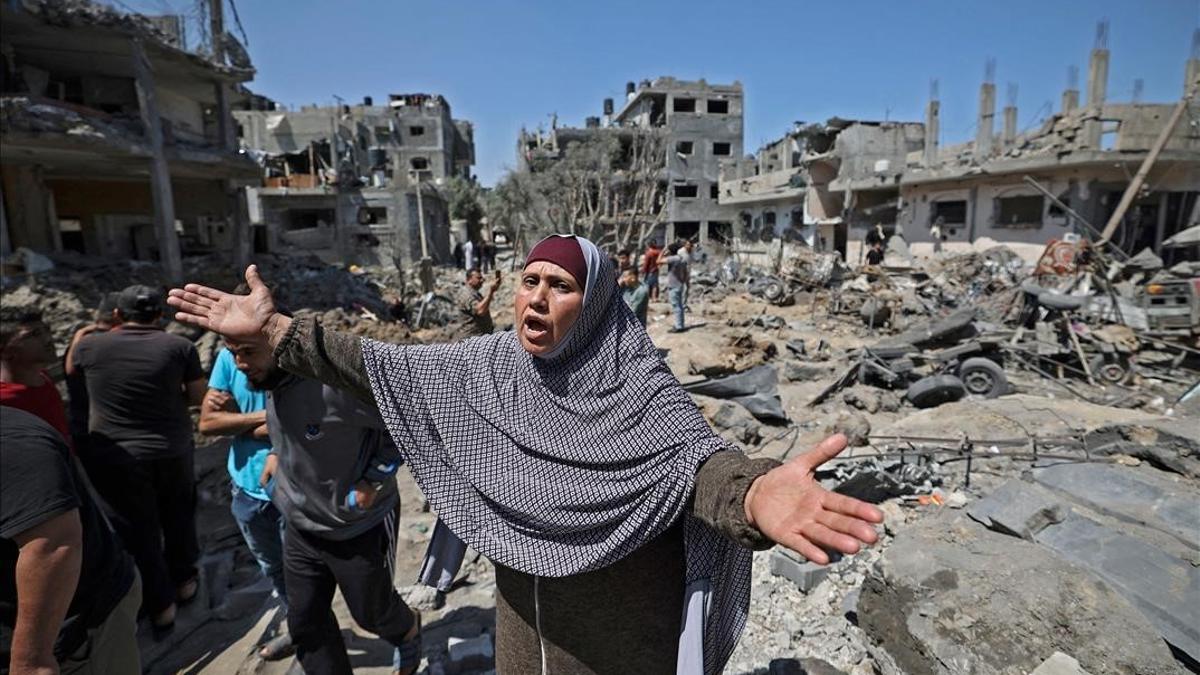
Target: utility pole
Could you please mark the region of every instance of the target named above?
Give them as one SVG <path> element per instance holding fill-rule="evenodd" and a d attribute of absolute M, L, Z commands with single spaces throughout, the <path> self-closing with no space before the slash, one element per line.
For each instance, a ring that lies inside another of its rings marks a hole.
<path fill-rule="evenodd" d="M 428 253 L 428 246 L 423 207 L 421 171 L 412 169 L 411 173 L 416 192 L 416 196 L 418 215 L 419 233 L 422 255 L 419 266 L 419 276 L 421 281 L 423 293 L 431 293 L 434 289 L 432 263 Z"/>

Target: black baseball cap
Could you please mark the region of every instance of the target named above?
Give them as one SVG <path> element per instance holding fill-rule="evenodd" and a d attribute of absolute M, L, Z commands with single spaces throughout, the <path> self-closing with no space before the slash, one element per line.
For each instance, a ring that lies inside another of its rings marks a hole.
<path fill-rule="evenodd" d="M 117 308 L 124 313 L 155 314 L 163 312 L 162 294 L 161 290 L 143 285 L 133 285 L 122 290 L 119 294 L 117 300 Z"/>

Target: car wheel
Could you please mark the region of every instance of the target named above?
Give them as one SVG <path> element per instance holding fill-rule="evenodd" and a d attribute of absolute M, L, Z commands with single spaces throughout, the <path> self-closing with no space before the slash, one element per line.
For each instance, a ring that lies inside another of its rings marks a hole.
<path fill-rule="evenodd" d="M 958 375 L 967 394 L 987 398 L 995 398 L 1005 393 L 1008 387 L 1006 375 L 1002 367 L 990 359 L 983 357 L 974 357 L 964 361 L 958 369 Z"/>

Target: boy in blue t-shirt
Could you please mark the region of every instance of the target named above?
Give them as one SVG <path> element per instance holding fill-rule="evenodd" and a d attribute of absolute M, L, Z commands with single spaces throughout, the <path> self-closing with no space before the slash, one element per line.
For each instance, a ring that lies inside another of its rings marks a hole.
<path fill-rule="evenodd" d="M 215 359 L 199 421 L 200 433 L 214 436 L 233 436 L 227 464 L 232 486 L 231 511 L 248 547 L 286 609 L 287 599 L 284 578 L 282 538 L 284 520 L 272 502 L 269 494 L 273 481 L 268 481 L 269 474 L 273 473 L 275 459 L 267 431 L 267 383 L 255 380 L 267 375 L 255 372 L 226 345 Z M 238 345 L 237 351 L 260 348 L 252 345 Z M 271 657 L 270 650 L 264 648 L 264 657 Z"/>

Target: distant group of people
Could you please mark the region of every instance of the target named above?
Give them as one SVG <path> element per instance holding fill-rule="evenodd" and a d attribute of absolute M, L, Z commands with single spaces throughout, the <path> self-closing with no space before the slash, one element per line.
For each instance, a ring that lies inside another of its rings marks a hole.
<path fill-rule="evenodd" d="M 331 603 L 339 590 L 355 622 L 393 645 L 392 673 L 411 675 L 421 663 L 422 620 L 393 586 L 400 507 L 395 474 L 406 463 L 438 517 L 419 580 L 444 592 L 450 588 L 468 547 L 491 559 L 496 569 L 496 664 L 498 672 L 715 672 L 727 661 L 747 618 L 751 550 L 782 543 L 819 564 L 875 541 L 880 511 L 855 499 L 826 492 L 814 479 L 815 468 L 840 452 L 847 440 L 837 435 L 787 463 L 748 457 L 716 436 L 648 339 L 645 310 L 663 272 L 677 330 L 683 330 L 694 243 L 648 246 L 639 265 L 627 250 L 610 259 L 585 238 L 554 235 L 529 250 L 513 299 L 514 328 L 497 333 L 490 312 L 502 278 L 469 266 L 458 304 L 461 319 L 449 344 L 390 345 L 326 329 L 313 317 L 295 318 L 277 305 L 252 265 L 233 293 L 189 283 L 168 293 L 177 320 L 219 333 L 225 342 L 206 378 L 192 342 L 162 330 L 162 294 L 136 285 L 107 300 L 97 321 L 74 334 L 63 365 L 72 399 L 69 414 L 44 368 L 58 358 L 49 331 L 35 311 L 3 309 L 0 324 L 0 464 L 6 483 L 0 503 L 0 554 L 7 570 L 0 579 L 0 641 L 16 671 L 140 673 L 135 627 L 141 613 L 159 638 L 171 630 L 178 608 L 199 594 L 194 451 L 189 407 L 199 406 L 199 432 L 232 439 L 227 457 L 232 517 L 286 615 L 288 629 L 259 645 L 264 659 L 295 653 L 304 672 L 346 674 L 353 671 Z"/>
<path fill-rule="evenodd" d="M 668 332 L 681 332 L 686 329 L 685 315 L 690 284 L 690 270 L 694 257 L 695 243 L 689 239 L 683 239 L 669 245 L 664 253 L 657 240 L 649 240 L 639 267 L 628 248 L 618 251 L 617 256 L 610 261 L 622 293 L 622 297 L 643 326 L 647 325 L 648 303 L 660 298 L 660 275 L 664 267 L 666 272 L 665 286 L 672 309 L 673 323 Z"/>
<path fill-rule="evenodd" d="M 482 239 L 469 238 L 464 242 L 457 242 L 452 253 L 457 267 L 468 271 L 478 268 L 481 272 L 486 273 L 495 269 L 496 247 L 494 242 L 486 237 Z"/>

